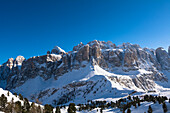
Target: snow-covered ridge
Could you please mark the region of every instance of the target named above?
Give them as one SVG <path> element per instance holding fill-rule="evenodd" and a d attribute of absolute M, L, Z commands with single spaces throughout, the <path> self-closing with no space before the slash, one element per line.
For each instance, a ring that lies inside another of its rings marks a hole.
<path fill-rule="evenodd" d="M 126 96 L 132 92 L 135 91 L 141 92 L 145 92 L 143 89 L 136 86 L 134 80 L 137 80 L 144 76 L 142 75 L 144 74 L 148 74 L 153 73 L 144 70 L 140 70 L 136 72 L 136 71 L 124 74 L 124 75 L 116 73 L 110 73 L 104 70 L 100 67 L 98 65 L 92 66 L 88 63 L 87 66 L 79 69 L 80 70 L 72 70 L 72 72 L 69 72 L 61 76 L 56 80 L 53 77 L 45 81 L 41 77 L 37 77 L 33 79 L 26 81 L 23 85 L 11 90 L 11 91 L 23 94 L 26 97 L 33 101 L 37 98 L 44 104 L 51 104 L 55 106 L 55 105 L 59 104 L 62 99 L 62 103 L 74 102 L 77 104 L 81 103 L 85 103 L 86 100 L 83 98 L 88 98 L 86 99 L 91 100 L 101 98 L 115 98 L 119 97 L 120 98 Z M 160 86 L 152 81 L 148 79 L 144 80 L 146 81 L 138 81 L 138 82 L 141 86 L 142 87 L 148 87 L 148 91 L 150 90 L 157 91 L 164 90 L 164 88 Z M 153 82 L 150 86 L 142 86 L 142 85 L 146 83 L 151 83 L 149 82 Z M 65 100 L 64 97 L 65 93 L 69 97 L 68 100 Z M 34 87 L 34 89 L 31 88 Z M 55 100 L 56 104 L 54 102 Z"/>
<path fill-rule="evenodd" d="M 81 43 L 74 47 L 72 51 L 68 53 L 64 51 L 64 50 L 57 46 L 45 55 L 41 56 L 33 57 L 26 60 L 23 58 L 18 58 L 16 63 L 14 59 L 10 59 L 0 67 L 0 86 L 4 88 L 8 89 L 13 92 L 17 92 L 22 94 L 27 97 L 33 101 L 38 97 L 43 103 L 43 104 L 47 103 L 54 104 L 54 98 L 56 99 L 55 103 L 67 103 L 72 101 L 76 102 L 79 100 L 84 103 L 85 99 L 110 98 L 121 96 L 125 96 L 127 92 L 136 91 L 142 92 L 152 90 L 157 91 L 164 90 L 164 87 L 169 88 L 169 84 L 170 62 L 169 55 L 166 51 L 161 48 L 155 50 L 147 48 L 141 48 L 139 45 L 127 43 L 117 46 L 113 43 L 109 41 L 107 42 L 94 40 L 86 44 Z M 65 99 L 67 94 L 70 98 Z M 101 95 L 96 95 L 97 92 Z M 74 96 L 71 95 L 76 95 L 76 99 Z"/>

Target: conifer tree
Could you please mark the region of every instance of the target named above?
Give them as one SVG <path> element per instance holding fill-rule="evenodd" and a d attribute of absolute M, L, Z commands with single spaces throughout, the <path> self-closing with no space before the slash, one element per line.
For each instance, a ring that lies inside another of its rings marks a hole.
<path fill-rule="evenodd" d="M 13 107 L 14 107 L 12 103 L 10 102 L 8 102 L 6 107 L 5 110 L 6 113 L 13 113 Z"/>
<path fill-rule="evenodd" d="M 39 104 L 38 107 L 36 109 L 37 113 L 41 113 L 41 108 Z"/>
<path fill-rule="evenodd" d="M 28 113 L 30 109 L 30 107 L 31 107 L 27 98 L 24 98 L 24 110 L 25 108 Z"/>
<path fill-rule="evenodd" d="M 138 106 L 140 106 L 140 99 L 138 102 Z"/>
<path fill-rule="evenodd" d="M 61 113 L 59 105 L 58 107 L 57 105 L 55 113 Z"/>
<path fill-rule="evenodd" d="M 163 108 L 164 113 L 166 113 L 168 111 L 165 101 L 162 106 Z"/>
<path fill-rule="evenodd" d="M 13 93 L 16 97 L 17 97 L 17 93 Z"/>
<path fill-rule="evenodd" d="M 131 111 L 129 107 L 127 110 L 127 113 L 131 113 Z"/>
<path fill-rule="evenodd" d="M 152 113 L 153 111 L 150 105 L 149 104 L 148 113 Z"/>
<path fill-rule="evenodd" d="M 31 105 L 30 109 L 30 113 L 34 113 L 36 111 L 36 107 L 34 102 L 32 102 Z"/>
<path fill-rule="evenodd" d="M 128 99 L 131 100 L 131 96 L 128 96 Z"/>
<path fill-rule="evenodd" d="M 100 112 L 101 113 L 103 113 L 103 109 L 101 107 Z"/>
<path fill-rule="evenodd" d="M 23 100 L 23 96 L 20 94 L 19 95 L 19 99 L 22 100 Z"/>
<path fill-rule="evenodd" d="M 76 113 L 76 108 L 74 103 L 71 103 L 69 104 L 68 113 Z"/>
<path fill-rule="evenodd" d="M 7 103 L 7 98 L 3 93 L 0 98 L 0 105 L 2 110 L 5 110 L 5 106 Z"/>
<path fill-rule="evenodd" d="M 9 96 L 9 90 L 7 93 L 7 96 Z"/>
<path fill-rule="evenodd" d="M 47 104 L 44 106 L 44 109 L 45 113 L 52 113 L 53 111 L 53 107 L 51 105 Z"/>
<path fill-rule="evenodd" d="M 22 111 L 21 103 L 22 102 L 18 101 L 14 103 L 16 104 L 15 105 L 14 109 L 16 113 L 21 113 Z"/>

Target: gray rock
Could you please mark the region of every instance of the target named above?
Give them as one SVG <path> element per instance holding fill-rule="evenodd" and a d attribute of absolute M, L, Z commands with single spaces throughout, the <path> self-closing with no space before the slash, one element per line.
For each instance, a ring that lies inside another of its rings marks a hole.
<path fill-rule="evenodd" d="M 51 52 L 49 50 L 46 55 L 44 55 L 30 58 L 26 60 L 23 56 L 18 56 L 15 60 L 12 58 L 10 59 L 0 67 L 0 80 L 6 80 L 7 82 L 6 89 L 13 89 L 16 87 L 20 86 L 30 79 L 39 76 L 46 80 L 47 80 L 54 76 L 55 80 L 56 79 L 64 74 L 73 70 L 77 70 L 84 67 L 89 63 L 93 66 L 98 65 L 105 70 L 110 71 L 108 72 L 113 72 L 117 69 L 121 69 L 123 71 L 130 71 L 134 70 L 143 69 L 154 72 L 152 75 L 142 75 L 141 77 L 132 79 L 126 79 L 124 78 L 116 80 L 116 82 L 121 82 L 119 83 L 129 88 L 129 84 L 132 84 L 137 87 L 142 89 L 146 89 L 153 88 L 154 86 L 154 80 L 159 81 L 166 81 L 165 77 L 158 71 L 165 70 L 170 70 L 170 61 L 169 56 L 170 50 L 169 48 L 168 53 L 161 48 L 156 49 L 156 50 L 145 48 L 142 49 L 139 45 L 127 43 L 122 44 L 124 45 L 117 46 L 109 41 L 107 42 L 94 40 L 85 45 L 81 43 L 76 46 L 74 46 L 73 50 L 67 53 L 63 50 L 57 46 L 53 48 Z M 153 83 L 150 83 L 149 79 L 153 81 Z M 152 84 L 149 86 L 146 84 Z"/>

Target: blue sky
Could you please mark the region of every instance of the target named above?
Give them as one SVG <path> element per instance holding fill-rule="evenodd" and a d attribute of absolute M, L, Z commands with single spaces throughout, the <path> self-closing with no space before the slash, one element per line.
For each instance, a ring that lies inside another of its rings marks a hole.
<path fill-rule="evenodd" d="M 51 50 L 56 44 L 62 48 L 66 51 L 70 51 L 76 45 L 81 42 L 86 43 L 93 40 L 97 40 L 106 41 L 110 40 L 117 45 L 127 42 L 139 44 L 142 47 L 156 48 L 161 46 L 167 49 L 170 44 L 170 0 L 0 0 L 0 64 L 4 63 L 7 59 L 12 57 L 14 58 L 19 55 L 22 55 L 27 58 L 34 56 L 46 54 L 46 51 Z"/>

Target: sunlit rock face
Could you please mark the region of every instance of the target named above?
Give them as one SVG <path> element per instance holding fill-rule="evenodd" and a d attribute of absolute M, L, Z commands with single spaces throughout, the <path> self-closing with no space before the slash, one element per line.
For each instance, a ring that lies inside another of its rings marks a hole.
<path fill-rule="evenodd" d="M 109 81 L 113 81 L 119 84 L 124 87 L 133 89 L 135 87 L 144 90 L 154 89 L 156 85 L 155 86 L 155 81 L 167 82 L 168 80 L 166 76 L 163 72 L 166 71 L 170 71 L 170 46 L 168 52 L 161 48 L 157 48 L 156 50 L 147 48 L 142 48 L 136 44 L 124 43 L 121 45 L 116 46 L 115 44 L 109 41 L 107 42 L 94 40 L 86 44 L 81 43 L 73 47 L 73 50 L 69 52 L 65 52 L 64 50 L 57 46 L 56 46 L 50 51 L 48 51 L 46 55 L 32 57 L 26 60 L 23 56 L 19 56 L 15 59 L 11 58 L 5 63 L 0 66 L 0 80 L 6 83 L 4 87 L 10 90 L 14 90 L 18 87 L 22 87 L 26 82 L 35 78 L 38 77 L 45 81 L 52 79 L 56 81 L 61 77 L 66 74 L 72 73 L 74 71 L 79 71 L 89 66 L 90 66 L 93 72 L 89 71 L 87 75 L 88 77 L 92 73 L 97 72 L 95 73 L 100 73 L 100 70 L 95 70 L 94 66 L 98 66 L 102 69 L 109 73 L 125 75 L 120 77 L 108 77 Z M 80 81 L 75 83 L 81 85 L 78 87 L 85 87 L 84 85 L 88 84 L 92 85 L 96 84 L 99 80 L 91 82 L 92 81 L 84 81 Z M 68 86 L 72 85 L 74 83 L 70 83 Z M 78 76 L 76 75 L 68 75 L 71 76 Z M 123 77 L 127 75 L 129 77 Z M 59 90 L 58 88 L 54 91 Z M 48 90 L 48 85 L 46 87 Z"/>
<path fill-rule="evenodd" d="M 160 47 L 161 48 L 157 48 L 156 51 L 156 57 L 161 66 L 163 70 L 169 70 L 170 68 L 170 58 L 167 52 L 166 53 L 166 49 L 165 51 L 164 49 Z"/>

